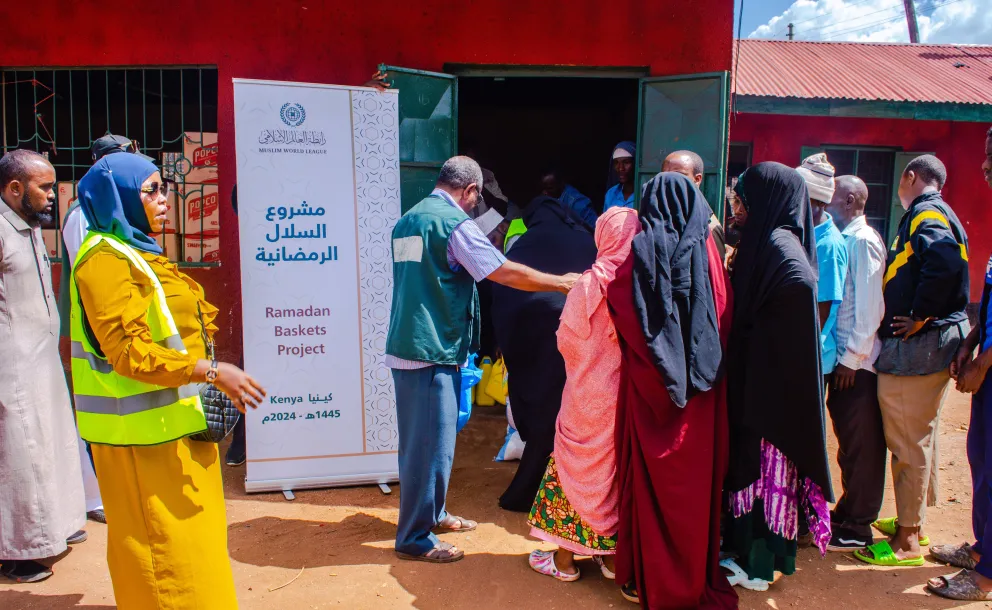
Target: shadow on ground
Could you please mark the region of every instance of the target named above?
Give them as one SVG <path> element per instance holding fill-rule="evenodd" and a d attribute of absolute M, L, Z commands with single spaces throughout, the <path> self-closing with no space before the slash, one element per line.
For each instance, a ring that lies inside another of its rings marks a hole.
<path fill-rule="evenodd" d="M 114 610 L 116 605 L 81 605 L 83 594 L 55 595 L 42 595 L 34 594 L 28 591 L 1 591 L 0 596 L 0 608 L 12 610 L 60 610 L 82 608 L 89 610 Z"/>

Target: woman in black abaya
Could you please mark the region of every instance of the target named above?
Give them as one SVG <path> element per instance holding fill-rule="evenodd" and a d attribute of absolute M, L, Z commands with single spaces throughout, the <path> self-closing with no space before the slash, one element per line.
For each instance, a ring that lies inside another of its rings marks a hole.
<path fill-rule="evenodd" d="M 497 342 L 502 352 L 508 375 L 508 392 L 514 422 L 526 446 L 514 478 L 498 501 L 505 510 L 528 512 L 533 503 L 554 447 L 555 426 L 566 378 L 564 362 L 558 350 L 556 333 L 567 295 L 545 292 L 530 294 L 494 283 L 492 317 Z M 550 274 L 581 273 L 592 267 L 597 251 L 593 235 L 580 220 L 550 197 L 542 196 L 533 200 L 522 214 L 527 229 L 507 255 L 508 259 Z"/>
<path fill-rule="evenodd" d="M 833 498 L 825 444 L 825 423 L 816 292 L 816 260 L 811 207 L 805 183 L 796 170 L 777 163 L 762 163 L 745 171 L 735 188 L 735 219 L 742 232 L 733 271 L 734 315 L 727 356 L 730 433 L 730 465 L 724 488 L 729 497 L 730 515 L 724 549 L 737 553 L 737 561 L 750 577 L 772 581 L 776 570 L 788 575 L 794 572 L 799 519 L 806 518 L 815 542 L 823 553 L 830 536 L 830 521 L 826 501 Z"/>

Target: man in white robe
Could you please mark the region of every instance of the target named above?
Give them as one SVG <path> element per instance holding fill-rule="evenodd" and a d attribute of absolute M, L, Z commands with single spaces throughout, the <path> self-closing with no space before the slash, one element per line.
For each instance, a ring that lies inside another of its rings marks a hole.
<path fill-rule="evenodd" d="M 70 401 L 58 350 L 59 318 L 51 277 L 49 262 L 39 226 L 50 219 L 54 202 L 55 170 L 44 157 L 31 151 L 14 150 L 0 158 L 0 347 L 0 530 L 0 574 L 18 582 L 38 582 L 52 575 L 51 567 L 38 561 L 58 556 L 66 550 L 67 543 L 83 542 L 87 534 L 80 530 L 86 519 L 77 440 Z"/>

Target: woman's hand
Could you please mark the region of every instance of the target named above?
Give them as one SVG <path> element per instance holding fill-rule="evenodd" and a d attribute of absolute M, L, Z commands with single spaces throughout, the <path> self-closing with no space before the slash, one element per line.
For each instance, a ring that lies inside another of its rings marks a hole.
<path fill-rule="evenodd" d="M 257 408 L 263 400 L 266 394 L 264 388 L 248 374 L 236 366 L 228 363 L 218 363 L 217 368 L 218 372 L 217 379 L 213 382 L 216 387 L 228 396 L 241 413 L 245 413 L 247 407 Z"/>

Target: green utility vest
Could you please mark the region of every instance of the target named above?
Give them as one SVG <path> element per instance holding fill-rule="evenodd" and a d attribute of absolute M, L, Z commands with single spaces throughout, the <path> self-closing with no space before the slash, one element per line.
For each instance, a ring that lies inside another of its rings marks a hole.
<path fill-rule="evenodd" d="M 478 296 L 474 279 L 464 268 L 456 272 L 451 269 L 447 257 L 448 239 L 458 225 L 470 219 L 466 214 L 440 197 L 432 195 L 418 203 L 397 222 L 392 234 L 393 268 L 393 292 L 389 330 L 386 345 L 386 353 L 398 358 L 435 364 L 460 366 L 465 363 L 470 353 L 478 350 L 480 321 Z"/>
<path fill-rule="evenodd" d="M 504 254 L 509 248 L 510 240 L 515 237 L 522 235 L 527 232 L 527 228 L 521 218 L 517 218 L 510 222 L 504 242 Z"/>
<path fill-rule="evenodd" d="M 165 387 L 134 380 L 117 373 L 100 350 L 84 317 L 74 272 L 100 242 L 108 244 L 127 259 L 131 265 L 150 280 L 156 294 L 147 311 L 146 318 L 153 340 L 158 344 L 185 354 L 186 349 L 169 310 L 161 283 L 147 262 L 130 246 L 113 235 L 91 231 L 78 252 L 70 283 L 71 313 L 71 365 L 74 389 L 74 399 L 80 437 L 91 443 L 121 446 L 143 446 L 161 444 L 204 431 L 207 426 L 197 387 L 191 384 L 178 388 Z"/>

